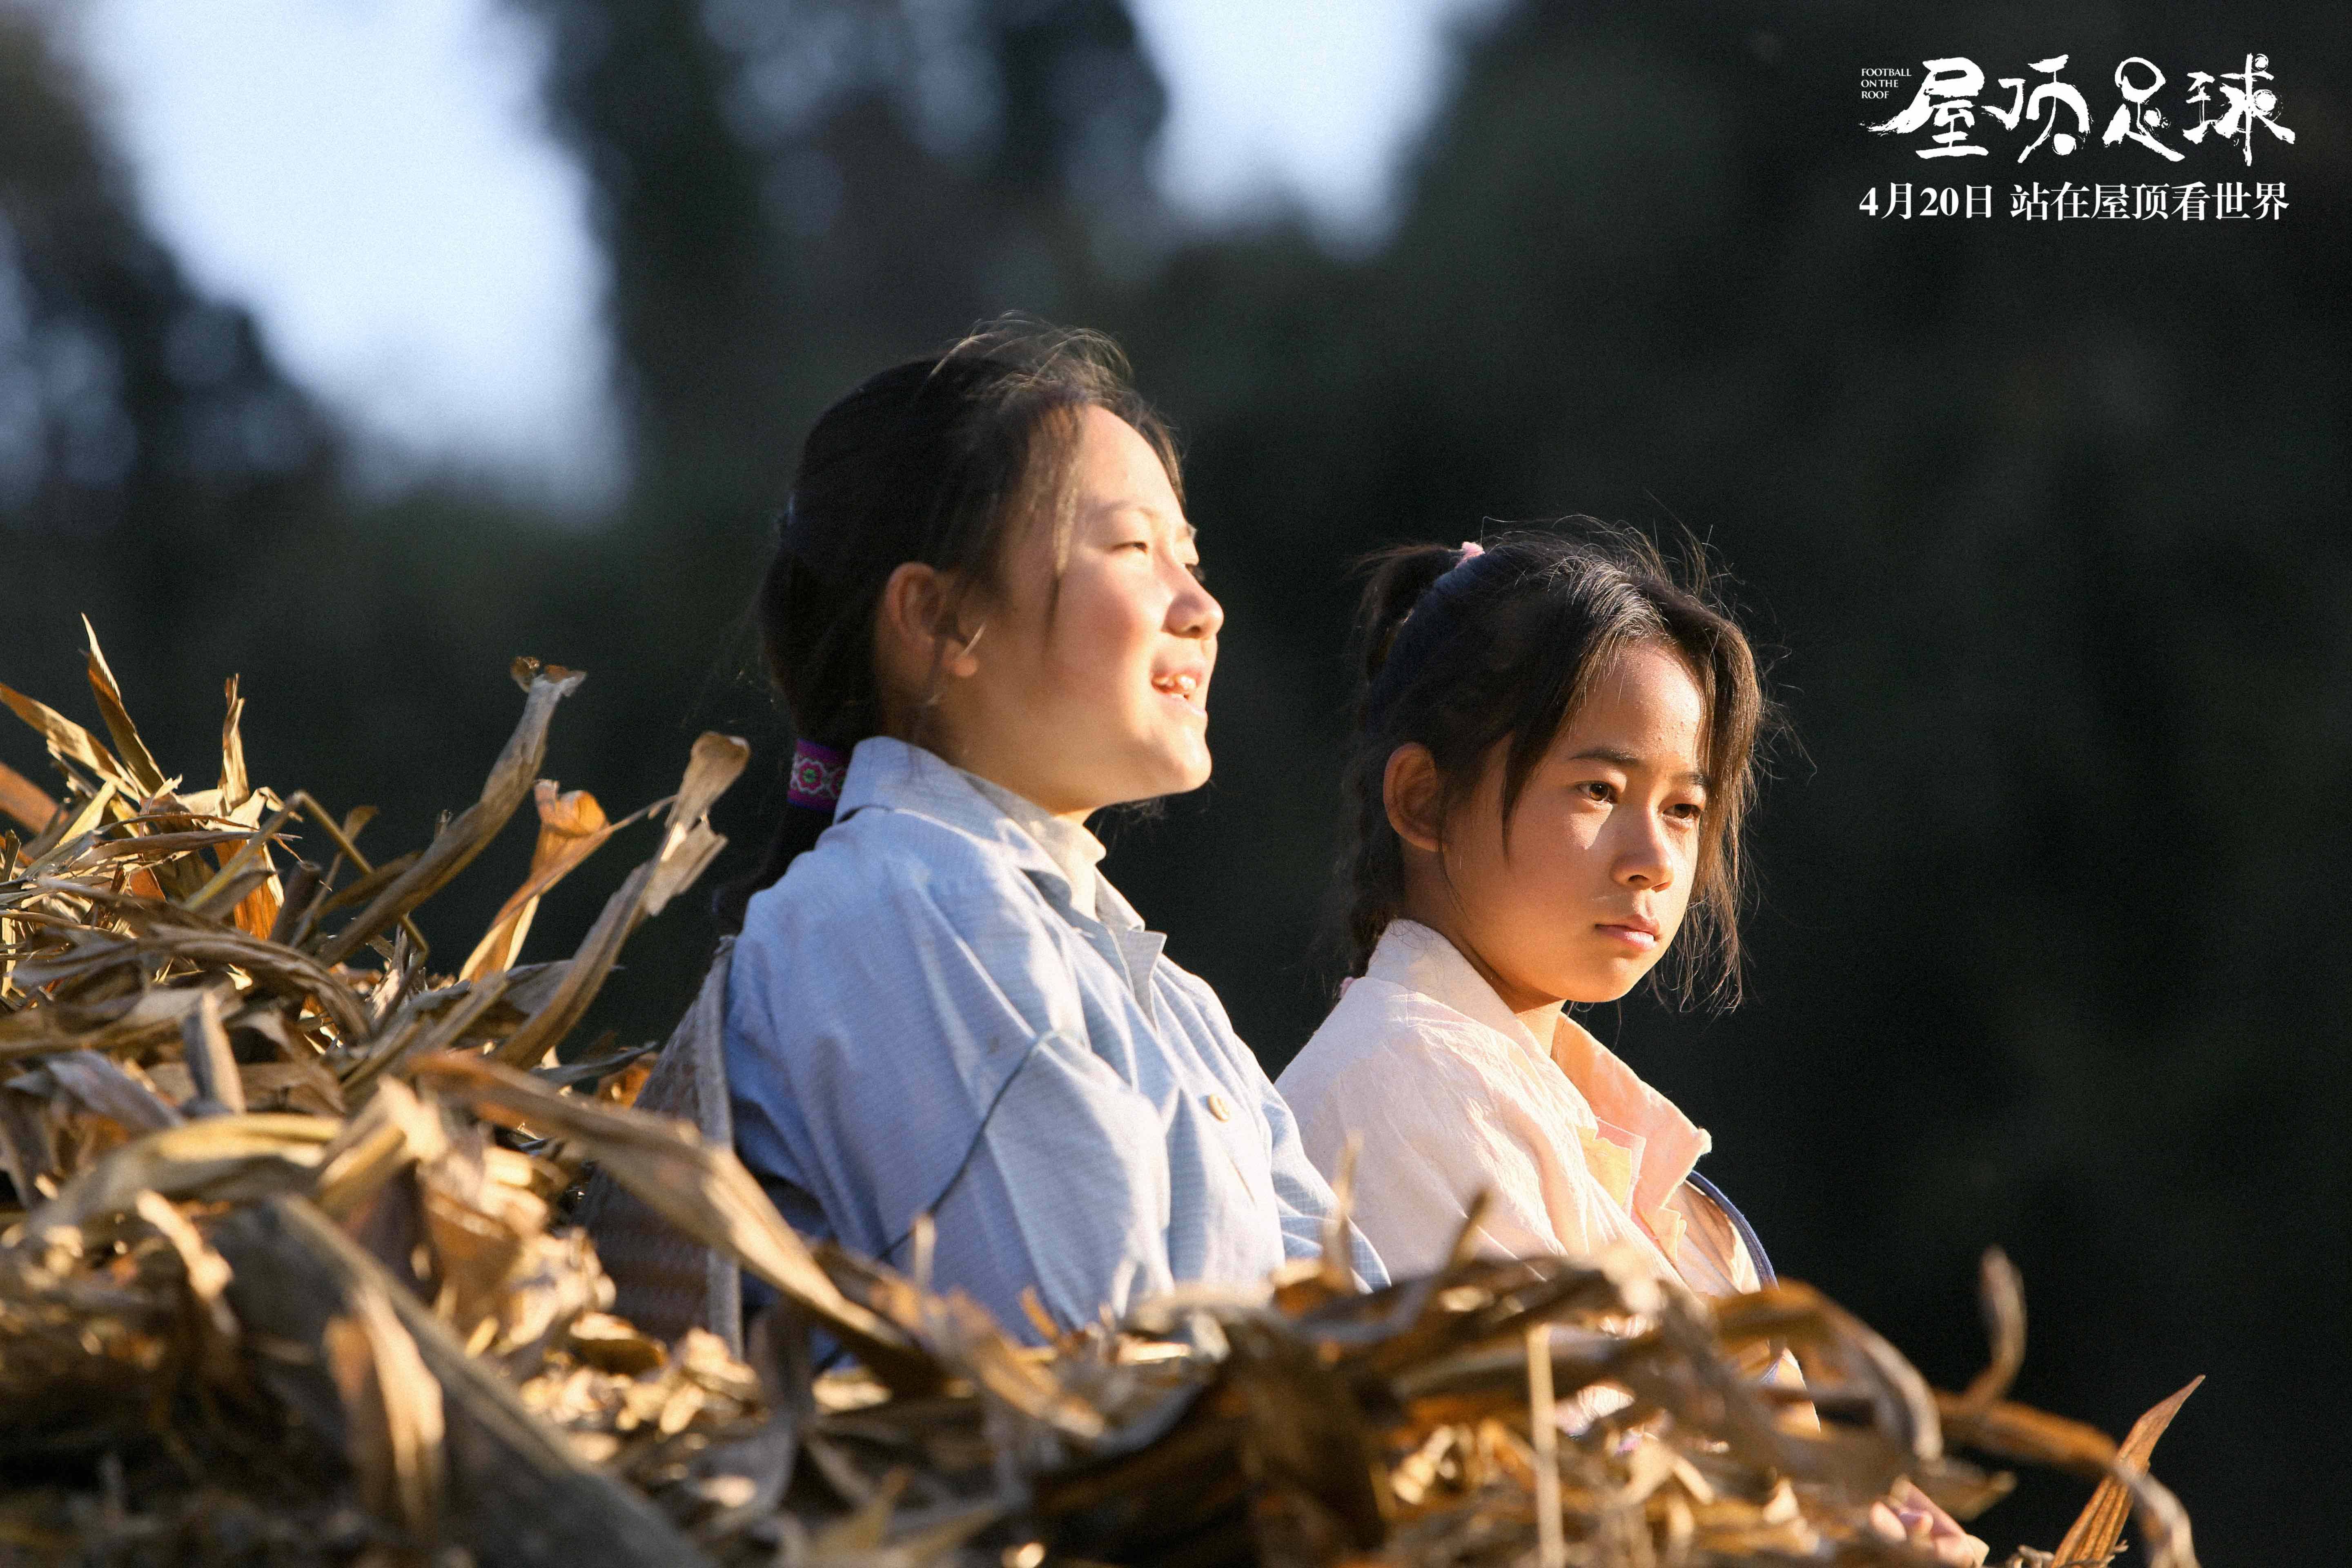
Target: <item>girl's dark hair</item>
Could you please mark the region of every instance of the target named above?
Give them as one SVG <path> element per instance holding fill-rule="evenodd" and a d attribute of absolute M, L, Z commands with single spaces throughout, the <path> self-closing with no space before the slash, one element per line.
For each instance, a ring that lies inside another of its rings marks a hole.
<path fill-rule="evenodd" d="M 1743 822 L 1756 792 L 1756 742 L 1770 713 L 1747 637 L 1716 598 L 1705 550 L 1694 545 L 1678 571 L 1643 533 L 1577 516 L 1562 521 L 1574 534 L 1517 531 L 1486 542 L 1481 552 L 1438 545 L 1402 546 L 1369 557 L 1354 656 L 1363 681 L 1345 768 L 1334 945 L 1357 974 L 1404 901 L 1404 858 L 1382 798 L 1388 760 L 1399 747 L 1418 742 L 1431 751 L 1442 782 L 1438 820 L 1445 824 L 1477 788 L 1488 752 L 1506 739 L 1502 803 L 1506 829 L 1535 765 L 1585 700 L 1601 670 L 1621 651 L 1646 641 L 1675 649 L 1696 677 L 1706 712 L 1702 742 L 1709 797 L 1690 903 L 1675 951 L 1673 988 L 1685 1005 L 1696 997 L 1727 1007 L 1739 997 L 1738 914 L 1744 894 Z"/>
<path fill-rule="evenodd" d="M 1101 407 L 1127 421 L 1155 448 L 1181 500 L 1179 463 L 1168 428 L 1130 387 L 1122 353 L 1103 334 L 1009 319 L 986 325 L 938 355 L 907 362 L 873 375 L 824 411 L 809 432 L 754 609 L 767 669 L 787 709 L 795 735 L 845 753 L 886 724 L 875 664 L 873 631 L 881 591 L 897 566 L 917 561 L 954 574 L 959 595 L 997 581 L 1007 545 L 1024 520 L 1047 515 L 1055 526 L 1055 562 L 1065 560 L 1070 523 L 1067 473 L 1086 408 Z M 760 870 L 719 891 L 714 906 L 723 930 L 740 930 L 750 897 L 777 880 L 832 821 L 832 811 L 787 805 Z"/>

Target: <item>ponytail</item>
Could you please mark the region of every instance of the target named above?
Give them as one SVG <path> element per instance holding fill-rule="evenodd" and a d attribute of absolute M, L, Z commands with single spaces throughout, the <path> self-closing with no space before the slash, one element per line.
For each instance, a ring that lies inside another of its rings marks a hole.
<path fill-rule="evenodd" d="M 1349 973 L 1360 973 L 1381 933 L 1402 908 L 1404 875 L 1401 843 L 1387 820 L 1384 790 L 1387 759 L 1394 745 L 1379 751 L 1364 738 L 1391 731 L 1389 709 L 1409 665 L 1423 663 L 1428 646 L 1451 629 L 1448 618 L 1435 614 L 1422 616 L 1412 643 L 1398 658 L 1403 632 L 1435 586 L 1484 552 L 1426 543 L 1396 547 L 1364 559 L 1367 578 L 1355 621 L 1352 664 L 1358 674 L 1355 733 L 1343 787 L 1345 800 L 1339 873 L 1332 884 L 1339 902 L 1328 943 L 1340 955 Z M 1450 809 L 1455 780 L 1449 774 L 1446 784 Z"/>
<path fill-rule="evenodd" d="M 1360 601 L 1358 622 L 1358 679 L 1369 688 L 1387 663 L 1402 627 L 1429 587 L 1465 559 L 1466 551 L 1432 544 L 1399 547 L 1370 557 L 1367 584 Z"/>

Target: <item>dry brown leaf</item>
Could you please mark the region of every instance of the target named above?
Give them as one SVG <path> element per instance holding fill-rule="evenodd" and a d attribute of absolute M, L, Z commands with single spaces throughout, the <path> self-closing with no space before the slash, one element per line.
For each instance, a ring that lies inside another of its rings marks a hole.
<path fill-rule="evenodd" d="M 599 802 L 585 789 L 561 794 L 555 781 L 541 779 L 534 785 L 534 801 L 541 825 L 530 867 L 524 882 L 503 905 L 482 939 L 459 970 L 459 979 L 473 980 L 487 973 L 508 968 L 516 961 L 542 895 L 583 862 L 622 825 L 610 824 Z"/>
<path fill-rule="evenodd" d="M 221 798 L 220 808 L 226 813 L 242 806 L 252 793 L 241 737 L 241 721 L 244 706 L 237 676 L 229 676 L 225 686 L 226 712 L 222 731 L 222 760 L 218 788 Z"/>
<path fill-rule="evenodd" d="M 87 799 L 53 817 L 49 830 L 25 847 L 26 864 L 19 873 L 29 879 L 73 862 L 88 846 L 89 837 L 121 807 L 116 783 L 109 778 Z"/>
<path fill-rule="evenodd" d="M 235 1354 L 241 1329 L 224 1297 L 233 1271 L 175 1206 L 153 1192 L 142 1192 L 135 1197 L 133 1212 L 163 1237 L 179 1258 L 199 1329 L 200 1355 L 214 1380 L 226 1383 L 236 1376 Z"/>
<path fill-rule="evenodd" d="M 346 1304 L 372 1284 L 410 1337 L 425 1369 L 440 1385 L 451 1465 L 444 1531 L 480 1563 L 531 1568 L 688 1568 L 709 1561 L 641 1494 L 583 1460 L 563 1436 L 530 1410 L 498 1367 L 470 1356 L 427 1309 L 397 1285 L 376 1260 L 311 1205 L 299 1199 L 281 1199 L 246 1209 L 215 1230 L 216 1243 L 239 1275 L 231 1297 L 241 1317 L 283 1337 L 315 1342 L 325 1315 L 350 1315 Z M 299 1358 L 286 1363 L 281 1383 L 305 1390 L 321 1376 L 314 1363 Z M 327 1398 L 341 1404 L 331 1384 Z"/>
<path fill-rule="evenodd" d="M 441 1386 L 425 1366 L 410 1334 L 394 1313 L 383 1285 L 373 1277 L 354 1281 L 347 1297 L 348 1314 L 329 1320 L 323 1339 L 329 1368 L 344 1405 L 346 1448 L 368 1507 L 421 1545 L 433 1545 L 438 1535 L 442 1505 L 444 1418 Z"/>
<path fill-rule="evenodd" d="M 197 966 L 240 972 L 282 996 L 316 1003 L 347 1041 L 362 1039 L 370 1032 L 367 1016 L 351 988 L 320 961 L 293 949 L 257 939 L 165 901 L 123 894 L 56 879 L 44 879 L 41 889 L 89 901 L 133 930 L 140 950 L 182 960 Z"/>
<path fill-rule="evenodd" d="M 642 1334 L 625 1321 L 603 1312 L 586 1313 L 573 1320 L 566 1331 L 566 1349 L 584 1362 L 604 1372 L 631 1376 L 661 1369 L 669 1359 L 664 1346 Z"/>
<path fill-rule="evenodd" d="M 843 1295 L 732 1152 L 703 1146 L 692 1125 L 644 1112 L 608 1108 L 543 1087 L 527 1076 L 482 1058 L 446 1054 L 415 1061 L 407 1071 L 414 1081 L 465 1101 L 496 1120 L 523 1119 L 536 1131 L 572 1141 L 626 1190 L 691 1236 L 737 1260 L 856 1347 L 862 1356 L 913 1385 L 938 1383 L 937 1368 L 901 1330 Z"/>
<path fill-rule="evenodd" d="M 243 1082 L 221 1019 L 220 994 L 209 988 L 201 993 L 196 1005 L 183 1020 L 183 1056 L 197 1094 L 231 1113 L 243 1113 L 247 1109 Z"/>
<path fill-rule="evenodd" d="M 515 673 L 528 693 L 523 716 L 491 771 L 479 798 L 442 828 L 420 859 L 375 898 L 363 911 L 320 948 L 320 958 L 330 965 L 350 957 L 367 939 L 382 931 L 444 886 L 490 843 L 530 790 L 544 756 L 549 725 L 556 704 L 578 688 L 586 675 L 552 665 L 541 669 L 534 661 L 519 660 Z"/>
<path fill-rule="evenodd" d="M 421 1163 L 439 1159 L 450 1145 L 438 1111 L 424 1103 L 397 1079 L 385 1080 L 358 1115 L 351 1119 L 321 1152 L 312 1202 L 330 1216 L 341 1220 L 358 1210 L 394 1175 Z"/>
<path fill-rule="evenodd" d="M 53 1199 L 35 1209 L 27 1219 L 27 1232 L 36 1241 L 57 1237 L 98 1219 L 131 1211 L 140 1193 L 150 1190 L 174 1200 L 243 1201 L 307 1188 L 325 1150 L 341 1125 L 323 1118 L 299 1115 L 253 1113 L 205 1119 L 152 1132 L 118 1149 L 72 1177 Z"/>
<path fill-rule="evenodd" d="M 2105 1563 L 2117 1545 L 2133 1500 L 2130 1487 L 2112 1474 L 2102 1479 L 2093 1497 L 2056 1550 L 2053 1568 L 2073 1564 Z M 2205 1379 L 2200 1376 L 2140 1416 L 2116 1454 L 2117 1468 L 2145 1475 L 2155 1446 L 2182 1405 Z"/>
<path fill-rule="evenodd" d="M 1938 1394 L 1946 1434 L 1954 1441 L 2007 1459 L 2046 1466 L 2092 1479 L 2105 1478 L 2114 1462 L 2116 1448 L 2112 1439 L 2088 1425 L 2002 1400 L 1981 1410 L 1971 1410 L 1955 1395 Z"/>
<path fill-rule="evenodd" d="M 266 824 L 258 821 L 258 810 L 265 803 L 260 796 L 252 796 L 238 810 L 256 816 L 255 829 L 235 853 L 222 858 L 218 871 L 183 901 L 190 910 L 206 914 L 224 907 L 230 909 L 230 920 L 237 928 L 257 938 L 268 938 L 274 929 L 284 897 L 270 848 L 295 808 L 281 805 Z"/>
<path fill-rule="evenodd" d="M 4 763 L 0 763 L 0 814 L 11 817 L 29 831 L 37 834 L 47 830 L 59 809 L 56 801 L 44 790 Z M 12 868 L 0 862 L 0 878 L 6 877 Z"/>
<path fill-rule="evenodd" d="M 429 1055 L 455 1048 L 490 1012 L 500 1005 L 515 978 L 515 971 L 501 970 L 475 982 L 455 1005 L 436 1011 L 419 1007 L 402 1027 L 386 1030 L 368 1055 L 345 1075 L 342 1089 L 354 1099 L 373 1092 L 371 1086 L 412 1054 Z"/>
<path fill-rule="evenodd" d="M 82 617 L 88 640 L 88 675 L 102 717 L 115 743 L 114 750 L 138 795 L 142 799 L 161 794 L 166 787 L 165 776 L 148 750 L 128 713 L 118 685 L 105 659 L 88 616 Z"/>
<path fill-rule="evenodd" d="M 362 828 L 376 816 L 376 808 L 365 805 L 356 806 L 340 822 L 306 791 L 296 791 L 287 802 L 298 809 L 335 846 L 338 855 L 356 868 L 366 878 L 375 871 L 369 858 L 357 849 L 355 841 Z M 332 877 L 323 877 L 318 890 L 322 897 L 321 905 L 308 911 L 307 922 L 286 939 L 305 947 L 311 942 L 317 916 L 323 912 L 323 898 L 331 897 L 324 885 Z M 400 923 L 419 952 L 430 950 L 411 914 L 403 914 Z"/>
<path fill-rule="evenodd" d="M 134 1136 L 184 1124 L 182 1113 L 129 1074 L 110 1058 L 85 1048 L 49 1057 L 43 1068 L 62 1091 L 87 1110 L 113 1120 Z"/>
<path fill-rule="evenodd" d="M 136 795 L 140 793 L 128 770 L 86 729 L 35 700 L 0 683 L 0 704 L 4 704 L 43 736 L 51 756 L 80 765 L 98 782 L 112 784 L 118 790 Z"/>
<path fill-rule="evenodd" d="M 535 1068 L 562 1042 L 585 1012 L 629 935 L 643 919 L 660 912 L 669 900 L 697 879 L 726 842 L 707 825 L 707 813 L 749 763 L 749 744 L 737 738 L 707 731 L 697 739 L 678 793 L 667 810 L 663 837 L 653 858 L 636 868 L 612 897 L 580 946 L 554 997 L 493 1052 L 495 1059 L 509 1067 Z"/>
<path fill-rule="evenodd" d="M 241 1088 L 248 1110 L 289 1110 L 317 1116 L 341 1118 L 346 1113 L 341 1083 L 315 1061 L 297 1059 L 270 1062 L 246 1062 L 236 1064 Z M 175 1104 L 184 1102 L 196 1092 L 195 1082 L 185 1062 L 159 1062 L 144 1069 L 158 1094 Z"/>
<path fill-rule="evenodd" d="M 117 998 L 75 1016 L 68 1007 L 54 1004 L 0 1016 L 0 1061 L 87 1048 L 101 1054 L 144 1049 L 179 1037 L 186 1013 L 197 1005 L 201 992 L 192 988 L 157 985 L 129 998 Z M 135 946 L 109 942 L 108 950 L 121 948 L 135 956 Z"/>
<path fill-rule="evenodd" d="M 589 795 L 537 784 L 541 829 L 530 870 L 457 982 L 427 972 L 411 909 L 448 878 L 531 783 L 566 672 L 521 668 L 526 711 L 477 804 L 419 854 L 372 865 L 352 842 L 369 812 L 335 820 L 304 793 L 273 794 L 247 773 L 237 689 L 229 685 L 217 788 L 163 789 L 92 638 L 92 686 L 123 756 L 37 704 L 9 703 L 43 731 L 68 780 L 18 881 L 0 847 L 0 1160 L 38 1205 L 0 1257 L 0 1461 L 27 1430 L 48 1441 L 205 1444 L 205 1432 L 174 1425 L 192 1371 L 234 1412 L 273 1399 L 312 1432 L 343 1436 L 371 1502 L 398 1533 L 315 1555 L 384 1565 L 442 1531 L 478 1562 L 583 1568 L 695 1562 L 684 1527 L 721 1558 L 827 1568 L 911 1568 L 958 1553 L 1009 1504 L 1038 1528 L 1003 1554 L 1013 1568 L 1058 1558 L 1155 1568 L 1255 1559 L 1298 1568 L 1480 1568 L 1565 1556 L 1605 1568 L 1914 1561 L 1866 1533 L 1871 1489 L 1906 1474 L 1965 1512 L 2004 1483 L 1941 1453 L 1941 1436 L 2105 1479 L 2068 1550 L 2111 1544 L 2127 1498 L 2148 1537 L 2152 1568 L 2190 1568 L 2189 1523 L 2172 1495 L 2095 1432 L 2004 1401 L 2024 1343 L 2014 1271 L 1986 1260 L 1990 1365 L 1965 1395 L 1930 1396 L 1905 1360 L 1835 1305 L 1798 1285 L 1703 1305 L 1625 1258 L 1481 1259 L 1478 1209 L 1439 1275 L 1357 1292 L 1340 1225 L 1271 1289 L 1190 1287 L 1111 1321 L 1051 1324 L 1048 1347 L 1024 1347 L 971 1302 L 793 1233 L 730 1150 L 705 1147 L 690 1126 L 619 1109 L 626 1052 L 532 1078 L 470 1052 L 539 1061 L 573 1027 L 632 929 L 692 882 L 719 845 L 706 813 L 742 764 L 740 742 L 704 737 L 649 859 L 633 871 L 571 962 L 509 968 L 540 894 L 614 829 Z M 669 1225 L 706 1300 L 726 1297 L 700 1248 L 734 1259 L 785 1297 L 751 1333 L 756 1375 L 698 1329 L 667 1350 L 607 1312 L 614 1290 L 584 1234 L 552 1220 L 591 1160 Z M 120 1540 L 182 1540 L 205 1483 L 164 1480 L 155 1501 L 120 1486 L 82 1513 Z M 1759 1384 L 1744 1355 L 1777 1340 L 1796 1344 L 1825 1420 L 1818 1435 L 1780 1428 L 1796 1394 Z M 268 844 L 296 809 L 336 848 L 276 884 Z M 1529 1384 L 1543 1373 L 1602 1423 L 1590 1439 L 1552 1441 Z M 272 1484 L 327 1507 L 341 1469 L 294 1468 Z M 822 1331 L 864 1363 L 815 1375 L 810 1337 Z M 283 1060 L 234 1063 L 230 1034 L 268 1038 Z M 170 1125 L 197 1095 L 252 1110 Z M 1539 1531 L 1534 1504 L 1556 1500 L 1565 1530 Z M 606 1079 L 604 1102 L 557 1084 Z"/>

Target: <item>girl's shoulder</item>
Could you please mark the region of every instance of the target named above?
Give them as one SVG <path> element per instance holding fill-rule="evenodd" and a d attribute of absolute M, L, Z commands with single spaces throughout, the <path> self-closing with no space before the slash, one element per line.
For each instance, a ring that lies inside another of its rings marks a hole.
<path fill-rule="evenodd" d="M 863 942 L 911 922 L 940 921 L 960 927 L 1010 929 L 1040 923 L 1045 909 L 1019 858 L 1005 843 L 919 811 L 873 805 L 826 829 L 813 848 L 796 857 L 782 879 L 752 898 L 746 910 L 742 941 L 748 945 L 820 937 L 826 941 Z"/>
<path fill-rule="evenodd" d="M 1487 1027 L 1419 991 L 1384 980 L 1362 976 L 1350 982 L 1329 1015 L 1276 1081 L 1286 1099 L 1304 1114 L 1310 1103 L 1337 1097 L 1427 1093 L 1448 1079 L 1465 1091 L 1484 1086 L 1507 1061 L 1510 1045 Z"/>
<path fill-rule="evenodd" d="M 773 884 L 751 899 L 734 951 L 728 996 L 730 1043 L 744 1055 L 799 1065 L 791 1069 L 865 1080 L 896 1071 L 922 1077 L 948 1062 L 971 1106 L 984 1105 L 1033 1043 L 1056 1032 L 1084 1037 L 1086 1015 L 1069 935 L 1013 856 L 993 852 L 973 834 L 913 811 L 868 806 L 833 826 Z"/>
<path fill-rule="evenodd" d="M 1162 952 L 1151 967 L 1152 987 L 1160 996 L 1193 1015 L 1202 1027 L 1195 1032 L 1220 1038 L 1232 1037 L 1235 1046 L 1240 1046 L 1221 999 L 1208 982 L 1170 959 Z"/>

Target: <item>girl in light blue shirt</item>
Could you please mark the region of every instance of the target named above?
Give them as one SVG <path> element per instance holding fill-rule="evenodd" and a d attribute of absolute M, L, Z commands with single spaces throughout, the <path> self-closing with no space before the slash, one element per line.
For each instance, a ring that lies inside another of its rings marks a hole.
<path fill-rule="evenodd" d="M 1209 775 L 1205 707 L 1223 612 L 1202 584 L 1171 442 L 1126 383 L 1116 348 L 1092 333 L 1002 328 L 874 376 L 831 407 L 810 432 L 758 610 L 768 662 L 798 732 L 785 814 L 766 865 L 737 899 L 725 1048 L 738 1150 L 797 1228 L 905 1267 L 919 1215 L 936 1218 L 931 1283 L 967 1290 L 1010 1327 L 1034 1333 L 1024 1290 L 1066 1326 L 1186 1281 L 1255 1287 L 1286 1259 L 1318 1256 L 1333 1196 L 1302 1150 L 1294 1120 L 1206 984 L 1177 966 L 1097 867 L 1103 849 L 1083 825 L 1099 808 L 1197 788 Z M 1377 1256 L 1350 1232 L 1355 1271 L 1369 1285 L 1386 1281 Z"/>

